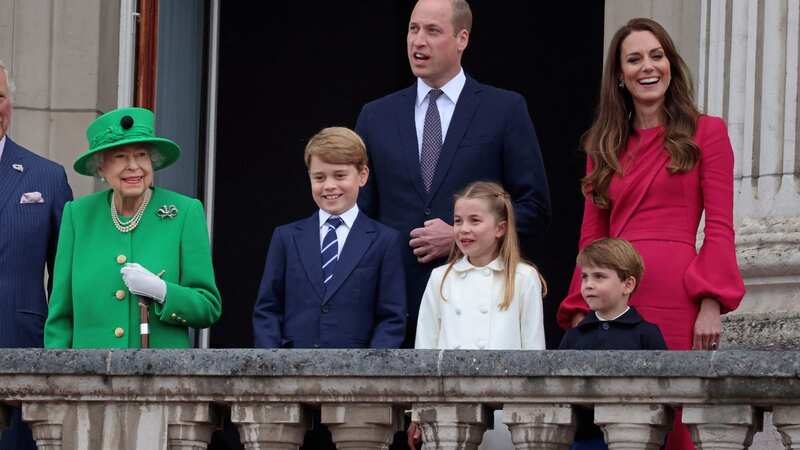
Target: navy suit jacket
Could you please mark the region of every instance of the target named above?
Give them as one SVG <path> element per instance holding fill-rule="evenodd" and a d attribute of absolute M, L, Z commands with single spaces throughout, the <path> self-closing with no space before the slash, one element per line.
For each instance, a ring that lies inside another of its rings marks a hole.
<path fill-rule="evenodd" d="M 63 167 L 25 149 L 6 137 L 5 147 L 0 158 L 0 347 L 43 347 L 43 327 L 47 314 L 47 303 L 43 278 L 45 266 L 52 275 L 62 210 L 65 203 L 73 198 Z M 14 409 L 10 428 L 2 433 L 0 450 L 35 448 L 28 428 L 20 421 L 19 410 Z M 45 203 L 20 204 L 23 193 L 40 192 Z"/>
<path fill-rule="evenodd" d="M 308 218 L 276 228 L 271 240 L 253 317 L 255 348 L 399 348 L 404 339 L 406 313 L 404 276 L 401 259 L 402 241 L 397 232 L 373 220 L 359 211 L 342 249 L 332 279 L 327 287 L 323 288 L 319 216 L 317 212 Z"/>
<path fill-rule="evenodd" d="M 518 231 L 521 235 L 540 236 L 549 222 L 550 210 L 549 190 L 537 138 L 524 98 L 519 94 L 479 83 L 467 76 L 445 137 L 430 191 L 426 193 L 422 182 L 414 112 L 417 90 L 417 84 L 364 105 L 358 118 L 356 130 L 366 143 L 370 161 L 370 177 L 359 197 L 359 207 L 371 217 L 401 232 L 406 242 L 403 254 L 407 278 L 409 322 L 409 337 L 412 348 L 420 301 L 431 270 L 445 261 L 439 260 L 424 265 L 417 262 L 408 243 L 410 231 L 430 219 L 439 218 L 452 225 L 453 217 L 453 196 L 471 182 L 480 180 L 499 182 L 513 198 Z"/>

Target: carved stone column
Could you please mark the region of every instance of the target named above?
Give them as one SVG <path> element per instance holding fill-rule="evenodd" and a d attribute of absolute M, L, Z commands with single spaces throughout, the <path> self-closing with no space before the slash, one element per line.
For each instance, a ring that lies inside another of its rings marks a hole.
<path fill-rule="evenodd" d="M 33 437 L 36 442 L 38 450 L 59 450 L 63 449 L 63 423 L 68 411 L 69 404 L 65 403 L 22 403 L 22 413 L 23 419 L 27 422 L 31 429 Z"/>
<path fill-rule="evenodd" d="M 390 404 L 351 404 L 322 404 L 321 409 L 321 423 L 327 425 L 332 435 L 332 439 L 338 450 L 364 450 L 387 449 L 391 442 L 396 425 L 395 420 L 395 408 Z"/>
<path fill-rule="evenodd" d="M 682 420 L 689 428 L 694 444 L 698 450 L 724 449 L 729 450 L 748 448 L 752 442 L 753 434 L 761 429 L 762 418 L 760 413 L 753 407 L 748 405 L 683 405 Z"/>
<path fill-rule="evenodd" d="M 414 404 L 412 411 L 412 420 L 416 422 L 421 426 L 423 434 L 423 440 L 428 448 L 438 450 L 476 450 L 482 439 L 486 429 L 487 415 L 488 411 L 480 404 L 438 403 L 440 404 Z"/>
<path fill-rule="evenodd" d="M 773 407 L 773 423 L 782 437 L 783 443 L 787 450 L 800 450 L 800 406 L 795 405 L 793 406 L 777 406 Z"/>
<path fill-rule="evenodd" d="M 662 405 L 644 404 L 624 405 L 617 404 L 613 405 L 596 405 L 594 411 L 595 423 L 603 429 L 605 441 L 611 450 L 631 450 L 637 449 L 658 450 L 664 442 L 666 435 L 671 429 L 673 421 L 673 415 L 671 409 Z"/>
<path fill-rule="evenodd" d="M 194 450 L 207 449 L 214 427 L 214 413 L 209 403 L 175 403 L 166 405 L 167 425 L 167 450 Z"/>
<path fill-rule="evenodd" d="M 740 308 L 726 317 L 723 347 L 795 349 L 800 345 L 800 253 L 796 252 L 800 244 L 800 98 L 798 43 L 800 39 L 800 0 L 758 0 L 746 1 L 711 0 L 701 2 L 700 65 L 698 72 L 698 104 L 701 110 L 726 119 L 735 157 L 734 194 L 737 255 L 748 292 Z"/>
<path fill-rule="evenodd" d="M 576 426 L 574 413 L 571 405 L 561 404 L 548 405 L 544 404 L 505 404 L 503 410 L 503 420 L 509 428 L 514 445 L 517 450 L 531 450 L 535 449 L 552 450 L 567 450 L 573 441 Z"/>
<path fill-rule="evenodd" d="M 272 449 L 297 450 L 302 443 L 307 426 L 304 412 L 302 406 L 298 403 L 236 403 L 231 406 L 231 421 L 238 426 L 241 441 L 246 450 L 263 450 Z"/>

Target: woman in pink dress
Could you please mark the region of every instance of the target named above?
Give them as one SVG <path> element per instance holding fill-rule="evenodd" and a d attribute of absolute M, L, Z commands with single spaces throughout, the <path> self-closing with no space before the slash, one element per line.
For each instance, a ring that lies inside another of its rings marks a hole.
<path fill-rule="evenodd" d="M 610 44 L 603 76 L 597 118 L 584 137 L 583 146 L 587 154 L 587 174 L 581 182 L 586 201 L 579 245 L 581 249 L 599 238 L 610 237 L 626 239 L 641 253 L 645 263 L 645 272 L 639 288 L 630 301 L 645 319 L 659 326 L 671 350 L 716 350 L 722 329 L 720 315 L 736 308 L 744 295 L 744 287 L 736 261 L 733 224 L 733 153 L 723 119 L 700 114 L 694 105 L 690 74 L 667 32 L 654 20 L 638 18 L 630 21 L 616 32 Z M 576 269 L 569 293 L 559 306 L 558 321 L 564 329 L 581 321 L 589 307 L 580 296 L 580 277 Z M 687 430 L 676 418 L 676 426 L 668 439 L 667 450 L 694 448 Z M 696 252 L 695 241 L 702 212 L 706 214 L 702 247 Z"/>

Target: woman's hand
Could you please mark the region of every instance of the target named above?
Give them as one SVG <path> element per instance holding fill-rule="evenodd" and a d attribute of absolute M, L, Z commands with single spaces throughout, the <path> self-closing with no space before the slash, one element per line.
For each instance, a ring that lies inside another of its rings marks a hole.
<path fill-rule="evenodd" d="M 701 302 L 700 310 L 696 319 L 694 327 L 693 345 L 692 350 L 717 350 L 719 343 L 722 330 L 720 307 L 719 303 L 713 298 L 703 298 Z"/>
<path fill-rule="evenodd" d="M 120 271 L 123 281 L 131 293 L 150 298 L 159 303 L 164 303 L 167 288 L 166 284 L 158 275 L 154 274 L 139 264 L 137 263 L 127 263 Z"/>
<path fill-rule="evenodd" d="M 408 447 L 412 450 L 416 450 L 418 446 L 422 443 L 421 428 L 416 422 L 411 422 L 407 431 L 407 439 Z"/>
<path fill-rule="evenodd" d="M 586 314 L 582 312 L 576 312 L 574 316 L 573 317 L 571 325 L 573 328 L 575 327 L 585 318 Z"/>

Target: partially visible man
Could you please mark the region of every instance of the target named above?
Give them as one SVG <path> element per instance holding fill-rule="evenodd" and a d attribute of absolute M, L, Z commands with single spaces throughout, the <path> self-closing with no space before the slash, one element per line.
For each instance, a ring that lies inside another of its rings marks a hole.
<path fill-rule="evenodd" d="M 43 324 L 47 315 L 47 298 L 45 294 L 44 277 L 45 268 L 52 274 L 62 210 L 65 203 L 73 198 L 63 167 L 37 155 L 15 143 L 7 134 L 11 122 L 13 86 L 5 66 L 0 60 L 0 231 L 0 326 L 0 347 L 43 347 Z M 36 449 L 29 428 L 21 421 L 20 410 L 13 409 L 10 428 L 3 431 L 0 440 L 0 450 Z"/>
<path fill-rule="evenodd" d="M 479 83 L 465 74 L 461 66 L 461 58 L 468 44 L 472 25 L 472 13 L 466 0 L 419 0 L 412 12 L 407 33 L 407 51 L 411 69 L 418 80 L 411 86 L 364 105 L 355 128 L 365 141 L 369 155 L 371 176 L 359 198 L 359 206 L 371 217 L 400 231 L 411 238 L 404 257 L 409 316 L 405 347 L 413 348 L 419 306 L 425 285 L 432 269 L 444 262 L 454 240 L 452 228 L 454 194 L 473 181 L 486 180 L 499 182 L 512 195 L 519 233 L 524 236 L 540 235 L 549 223 L 550 207 L 548 186 L 538 142 L 524 98 L 519 94 Z"/>

